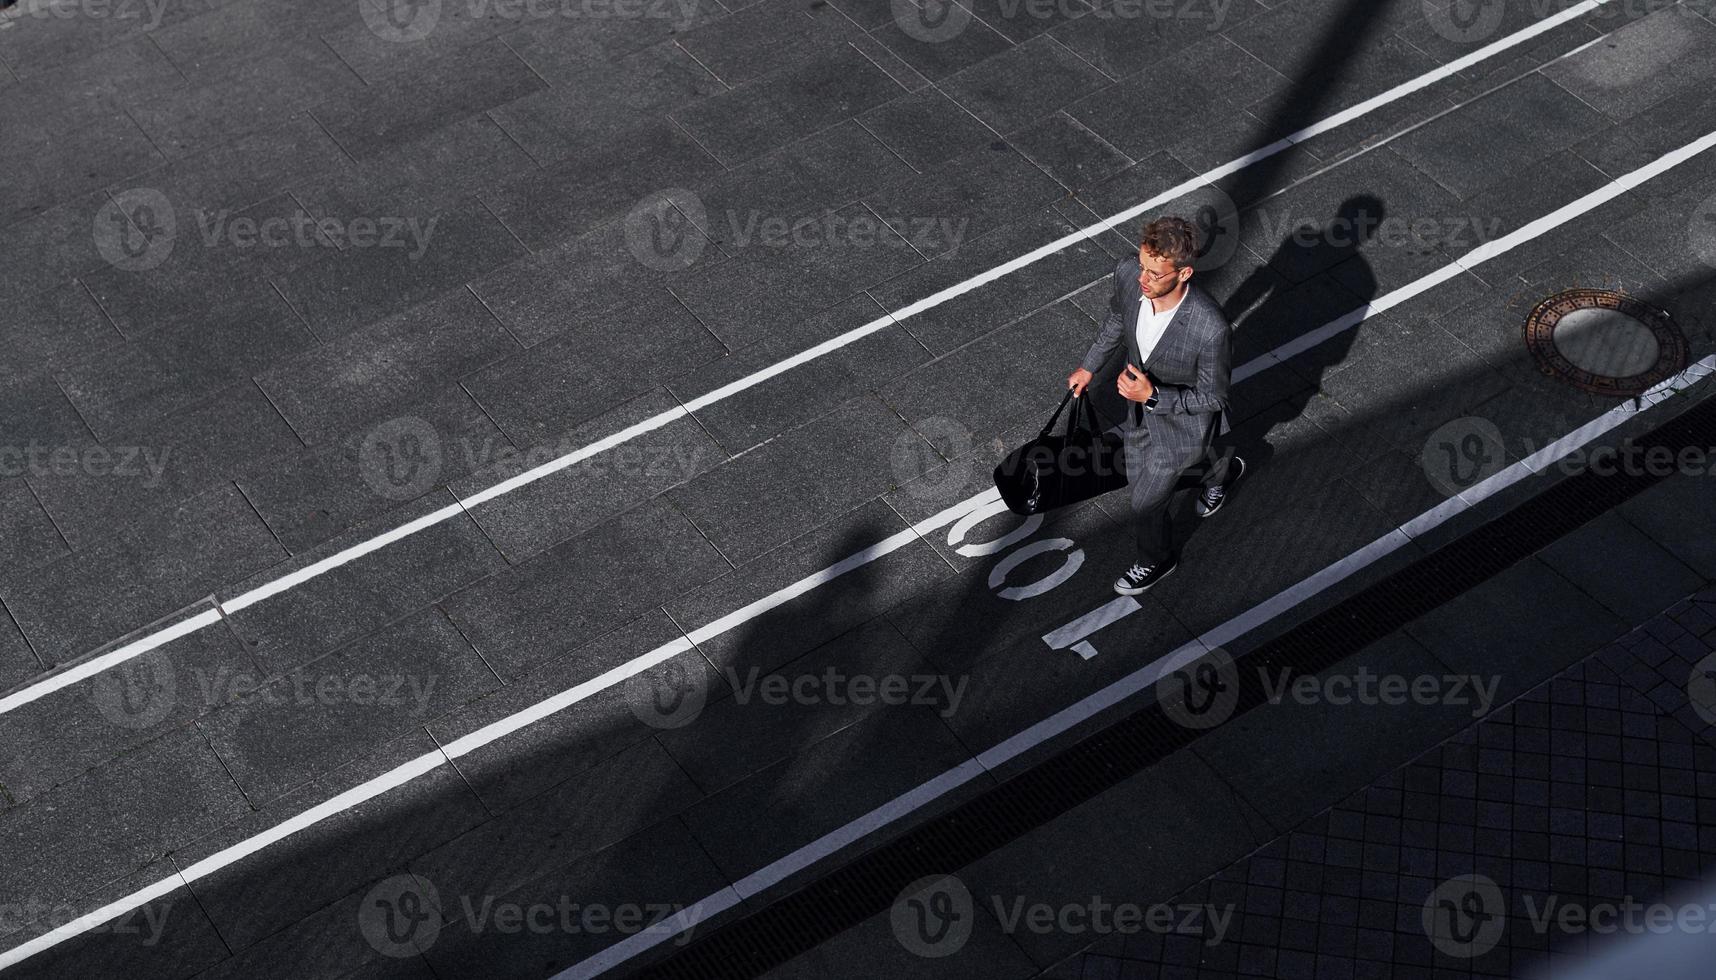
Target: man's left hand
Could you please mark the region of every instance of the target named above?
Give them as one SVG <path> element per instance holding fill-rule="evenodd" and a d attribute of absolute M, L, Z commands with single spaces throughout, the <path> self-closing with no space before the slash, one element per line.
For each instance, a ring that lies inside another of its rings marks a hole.
<path fill-rule="evenodd" d="M 1126 364 L 1118 380 L 1118 392 L 1128 400 L 1141 403 L 1147 401 L 1155 391 L 1148 376 L 1131 364 Z"/>

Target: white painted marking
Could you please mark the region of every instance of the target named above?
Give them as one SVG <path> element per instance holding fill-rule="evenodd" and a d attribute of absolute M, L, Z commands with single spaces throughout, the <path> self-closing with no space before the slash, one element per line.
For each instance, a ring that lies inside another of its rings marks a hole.
<path fill-rule="evenodd" d="M 941 798 L 952 789 L 973 780 L 981 770 L 992 771 L 1113 706 L 1151 687 L 1162 677 L 1203 657 L 1222 643 L 1262 624 L 1251 610 L 1095 692 L 914 789 L 853 822 L 797 850 L 743 880 L 752 895 L 784 880 L 787 872 L 798 872 L 835 853 L 843 846 L 837 842 L 854 840 L 880 829 L 875 816 L 888 811 L 890 821 L 902 818 Z M 1411 540 L 1398 528 L 1342 560 L 1299 583 L 1263 604 L 1280 612 L 1346 578 Z M 1637 412 L 1621 404 L 1599 417 L 1609 421 L 1600 431 L 1607 432 Z M 1700 377 L 1716 369 L 1716 354 L 1693 365 L 1676 380 Z M 1469 508 L 1474 502 L 1455 497 L 1460 506 L 1445 512 L 1445 517 Z M 1510 466 L 1530 475 L 1523 460 Z M 595 975 L 568 971 L 560 977 Z M 609 960 L 603 970 L 619 965 Z"/>
<path fill-rule="evenodd" d="M 1008 573 L 1028 559 L 1039 554 L 1076 548 L 1076 542 L 1066 538 L 1042 539 L 1021 547 L 998 562 L 992 569 L 988 579 L 989 586 L 1000 598 L 1017 601 L 1042 595 L 1069 579 L 1082 565 L 1085 555 L 1083 549 L 1073 550 L 1056 570 L 1038 581 L 1025 585 L 1002 588 Z"/>
<path fill-rule="evenodd" d="M 966 557 L 979 557 L 994 554 L 1029 536 L 1042 526 L 1044 519 L 1042 514 L 1031 514 L 1014 529 L 1001 537 L 988 542 L 978 543 L 963 543 L 966 536 L 979 524 L 991 517 L 1010 512 L 1003 500 L 998 495 L 994 501 L 984 507 L 972 509 L 949 528 L 946 540 L 950 546 L 955 546 L 956 553 Z"/>
<path fill-rule="evenodd" d="M 592 681 L 574 687 L 364 783 L 160 881 L 11 949 L 0 951 L 0 970 L 11 966 L 378 795 L 599 691 Z M 1154 683 L 1162 676 L 1206 654 L 1213 647 L 1202 636 L 903 795 L 746 877 L 733 887 L 742 897 L 756 894 L 907 814 Z M 691 633 L 693 642 L 711 638 L 955 521 L 976 507 L 990 506 L 1000 495 L 991 488 Z M 1308 597 L 1401 547 L 1410 536 L 1424 532 L 1483 499 L 1482 488 L 1498 488 L 1523 477 L 1517 474 L 1498 484 L 1506 470 L 1287 590 Z M 690 648 L 676 640 L 603 674 L 610 686 Z M 1647 408 L 1716 371 L 1715 354 L 1655 388 L 1664 395 Z M 1654 176 L 1716 144 L 1715 132 L 1638 170 Z M 570 968 L 563 976 L 576 976 L 586 965 L 602 959 L 602 971 L 671 937 L 665 929 L 645 941 L 641 932 L 619 961 L 606 961 L 607 951 Z M 153 646 L 206 625 L 190 625 L 207 612 L 135 642 Z M 1623 403 L 1604 414 L 1609 424 L 1591 427 L 1594 439 L 1639 411 Z M 1573 210 L 1575 203 L 1552 213 L 1560 217 L 1555 223 L 1532 222 L 1538 236 L 1591 208 Z M 693 908 L 728 908 L 718 891 Z M 1487 257 L 1498 255 L 1526 240 L 1517 232 L 1489 244 L 1515 239 Z M 1363 309 L 1377 313 L 1388 307 L 1375 301 Z M 1423 291 L 1423 278 L 1402 290 Z M 1219 626 L 1204 636 L 1218 639 L 1225 631 Z M 1243 623 L 1250 611 L 1224 625 Z M 1470 254 L 1455 264 L 1471 266 Z M 1509 467 L 1528 470 L 1523 460 Z M 1586 0 L 1591 6 L 1609 0 Z M 1322 581 L 1314 590 L 1306 583 Z"/>
<path fill-rule="evenodd" d="M 1141 203 L 952 286 L 674 408 L 658 414 L 572 452 L 517 475 L 441 509 L 275 579 L 220 605 L 226 613 L 236 612 L 292 588 L 418 532 L 672 422 L 982 286 L 1087 239 L 1094 238 L 1155 208 L 1282 152 L 1295 144 L 1354 120 L 1518 45 L 1614 0 L 1585 0 L 1578 4 L 1267 145 L 1185 181 Z M 0 715 L 29 703 L 125 660 L 115 651 L 99 661 L 103 666 L 67 679 L 68 672 L 20 689 L 0 701 Z M 152 635 L 136 642 L 151 648 L 169 640 Z M 1242 370 L 1235 373 L 1235 383 L 1246 376 Z M 210 625 L 204 621 L 191 630 Z"/>
<path fill-rule="evenodd" d="M 1131 596 L 1119 596 L 1073 621 L 1042 636 L 1043 642 L 1052 650 L 1083 647 L 1089 651 L 1088 656 L 1081 649 L 1080 654 L 1086 659 L 1093 657 L 1097 651 L 1087 643 L 1082 643 L 1087 637 L 1140 610 L 1143 606 Z"/>
<path fill-rule="evenodd" d="M 56 691 L 63 689 L 183 636 L 219 622 L 221 617 L 217 610 L 209 609 L 110 651 L 68 668 L 28 687 L 20 689 L 0 700 L 0 715 L 8 712 Z"/>

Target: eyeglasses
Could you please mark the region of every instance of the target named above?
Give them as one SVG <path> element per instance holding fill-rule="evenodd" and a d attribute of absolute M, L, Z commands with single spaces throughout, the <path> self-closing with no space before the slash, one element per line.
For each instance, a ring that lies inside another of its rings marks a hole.
<path fill-rule="evenodd" d="M 1144 276 L 1150 281 L 1154 283 L 1162 281 L 1176 274 L 1180 270 L 1176 269 L 1168 272 L 1159 274 L 1151 272 L 1147 270 L 1143 270 Z"/>

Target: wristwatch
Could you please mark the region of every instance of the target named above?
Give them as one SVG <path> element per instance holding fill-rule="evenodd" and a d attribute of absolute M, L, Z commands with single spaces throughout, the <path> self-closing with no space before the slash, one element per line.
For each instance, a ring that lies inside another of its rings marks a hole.
<path fill-rule="evenodd" d="M 1142 403 L 1146 411 L 1154 412 L 1159 402 L 1158 392 L 1153 391 L 1150 397 Z"/>

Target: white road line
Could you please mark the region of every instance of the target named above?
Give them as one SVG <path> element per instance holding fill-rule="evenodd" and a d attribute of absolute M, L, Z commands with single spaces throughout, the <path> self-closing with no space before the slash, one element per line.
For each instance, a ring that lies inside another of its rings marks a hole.
<path fill-rule="evenodd" d="M 223 612 L 233 613 L 295 587 L 393 543 L 686 416 L 1014 272 L 1081 241 L 1095 237 L 1150 210 L 1286 150 L 1293 145 L 1354 120 L 1519 45 L 1614 0 L 1586 0 L 1245 155 L 1198 175 L 1137 205 L 952 286 L 674 408 L 652 416 L 593 443 L 524 472 L 406 524 L 342 550 L 219 604 Z M 103 665 L 92 670 L 66 670 L 0 698 L 0 714 L 14 710 L 164 643 L 160 630 L 89 662 Z M 212 624 L 198 617 L 188 633 Z"/>
<path fill-rule="evenodd" d="M 733 890 L 745 897 L 752 897 L 836 853 L 856 841 L 940 799 L 953 790 L 1017 758 L 1109 708 L 1149 688 L 1162 678 L 1357 572 L 1410 541 L 1397 529 L 1259 605 L 1108 685 L 851 822 L 798 849 L 690 908 L 698 909 Z M 1437 524 L 1468 508 L 1502 487 L 1555 461 L 1555 447 L 1573 448 L 1562 439 L 1532 455 L 1536 468 L 1523 459 L 1458 497 L 1461 506 L 1443 511 Z M 557 974 L 552 980 L 581 980 L 599 975 L 673 937 L 657 934 L 646 942 L 629 942 L 622 957 L 612 947 Z M 1597 437 L 1663 400 L 1659 397 L 1640 410 L 1623 403 L 1576 430 Z M 1652 391 L 1663 396 L 1670 388 L 1716 374 L 1716 354 L 1703 359 Z M 705 920 L 688 921 L 688 929 Z M 1510 478 L 1497 480 L 1511 470 Z"/>
<path fill-rule="evenodd" d="M 1337 582 L 1514 481 L 1529 476 L 1574 447 L 1570 435 L 1557 440 L 1321 572 L 1176 651 L 978 756 L 975 766 L 991 768 L 1140 689 L 1173 665 L 1196 657 L 1206 646 L 1222 644 L 1292 604 Z M 192 881 L 273 843 L 574 704 L 691 648 L 684 638 L 670 642 L 583 683 L 544 700 L 354 788 L 259 835 L 220 852 L 167 879 L 100 910 L 108 919 L 145 903 L 162 888 Z M 702 643 L 956 521 L 974 509 L 992 506 L 1000 497 L 993 487 L 691 632 L 690 640 Z M 1715 356 L 1703 360 L 1642 396 L 1638 410 L 1624 403 L 1574 431 L 1595 439 L 1635 413 L 1659 404 L 1685 385 L 1711 374 Z M 824 856 L 848 836 L 912 810 L 896 801 L 772 865 L 783 876 Z M 1613 197 L 1606 187 L 1588 195 L 1503 238 L 1484 256 L 1491 259 L 1584 213 Z M 0 970 L 26 959 L 102 922 L 86 916 L 0 954 Z M 1716 145 L 1715 131 L 1621 178 L 1632 188 Z M 768 868 L 743 880 L 751 895 L 767 887 Z M 941 793 L 971 778 L 961 766 L 937 779 L 947 781 Z M 1366 316 L 1393 306 L 1392 293 L 1362 308 Z M 1335 320 L 1353 326 L 1365 319 L 1348 314 Z M 1418 295 L 1422 279 L 1397 291 Z M 710 909 L 724 907 L 715 895 L 702 902 Z M 920 786 L 927 799 L 940 795 Z M 1274 358 L 1273 352 L 1246 364 Z"/>

